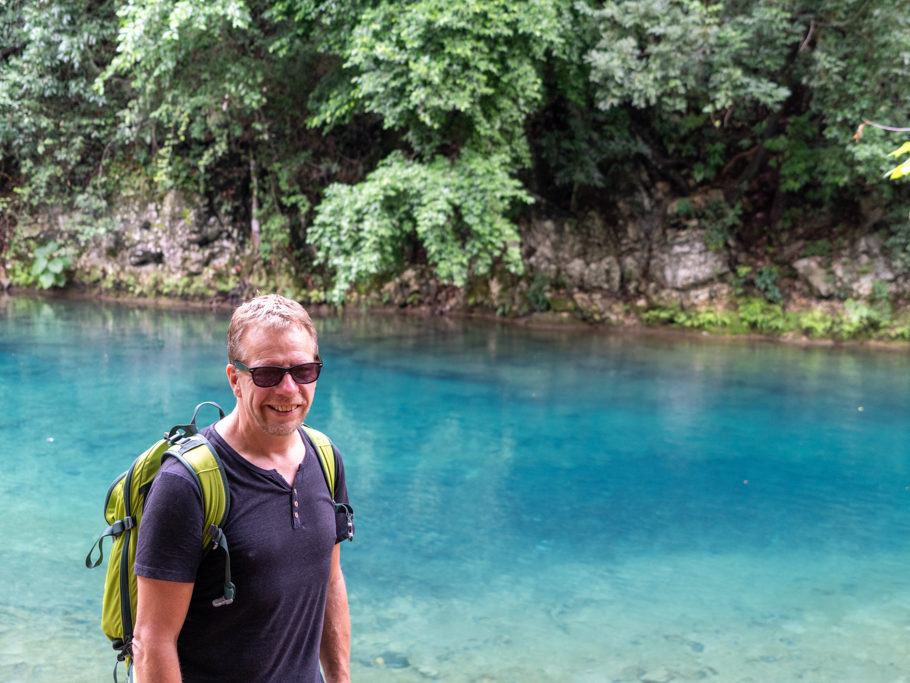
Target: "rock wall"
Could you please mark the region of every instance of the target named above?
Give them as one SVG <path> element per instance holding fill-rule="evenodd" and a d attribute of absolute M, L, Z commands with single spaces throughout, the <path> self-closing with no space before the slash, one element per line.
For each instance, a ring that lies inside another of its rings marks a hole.
<path fill-rule="evenodd" d="M 132 201 L 113 208 L 103 217 L 89 219 L 77 212 L 64 212 L 44 216 L 18 227 L 20 251 L 6 254 L 7 261 L 19 261 L 30 266 L 32 256 L 22 249 L 55 241 L 62 242 L 73 263 L 67 278 L 71 284 L 117 294 L 141 297 L 164 296 L 198 299 L 226 296 L 244 283 L 244 264 L 249 262 L 247 249 L 238 246 L 236 230 L 196 204 L 173 192 L 157 200 Z"/>
<path fill-rule="evenodd" d="M 907 273 L 902 273 L 890 257 L 881 237 L 877 234 L 862 236 L 838 254 L 822 256 L 818 255 L 796 259 L 792 265 L 809 294 L 824 299 L 852 297 L 852 298 L 866 298 L 879 295 L 876 289 L 883 290 L 891 297 L 903 299 L 910 297 L 910 278 Z"/>
<path fill-rule="evenodd" d="M 398 306 L 426 305 L 439 312 L 481 307 L 511 316 L 549 312 L 597 322 L 620 324 L 634 320 L 635 312 L 654 306 L 677 306 L 682 309 L 727 308 L 743 290 L 744 273 L 754 273 L 768 262 L 730 242 L 712 244 L 708 228 L 696 219 L 680 220 L 668 188 L 658 186 L 641 193 L 607 215 L 592 213 L 578 218 L 528 217 L 521 226 L 525 273 L 519 278 L 503 271 L 461 290 L 436 280 L 425 266 L 415 265 L 368 297 L 366 302 Z M 168 295 L 199 299 L 226 297 L 283 283 L 282 291 L 295 291 L 305 298 L 307 273 L 297 274 L 289 264 L 266 263 L 239 237 L 240 231 L 173 192 L 159 200 L 128 204 L 107 217 L 117 228 L 86 240 L 75 253 L 73 282 L 140 296 Z M 838 248 L 809 250 L 802 242 L 787 246 L 793 258 L 774 265 L 784 300 L 817 301 L 888 296 L 894 300 L 910 299 L 910 277 L 895 263 L 879 234 L 861 234 L 851 241 L 837 240 Z M 80 216 L 69 213 L 30 227 L 37 244 L 67 233 Z M 691 198 L 693 206 L 716 199 Z"/>
<path fill-rule="evenodd" d="M 169 193 L 159 202 L 150 202 L 136 206 L 126 206 L 112 217 L 120 229 L 90 240 L 75 263 L 76 269 L 92 280 L 115 286 L 130 283 L 140 289 L 154 287 L 156 282 L 179 282 L 202 278 L 215 290 L 221 281 L 229 281 L 232 267 L 236 261 L 237 245 L 232 231 L 216 217 L 191 205 L 175 193 Z"/>
<path fill-rule="evenodd" d="M 579 311 L 590 311 L 594 317 L 617 322 L 626 317 L 627 301 L 640 308 L 653 304 L 677 303 L 685 307 L 719 305 L 734 294 L 724 278 L 731 273 L 731 256 L 726 249 L 718 251 L 709 248 L 705 230 L 697 228 L 681 229 L 664 227 L 659 220 L 649 229 L 647 222 L 633 216 L 626 217 L 607 227 L 601 217 L 590 216 L 582 226 L 560 225 L 549 219 L 527 225 L 522 237 L 527 256 L 525 263 L 530 278 L 543 277 L 565 293 Z"/>

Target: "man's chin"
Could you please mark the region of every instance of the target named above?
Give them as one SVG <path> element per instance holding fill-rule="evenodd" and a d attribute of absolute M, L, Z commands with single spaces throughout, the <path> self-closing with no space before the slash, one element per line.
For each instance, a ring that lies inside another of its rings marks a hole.
<path fill-rule="evenodd" d="M 266 431 L 273 436 L 286 436 L 295 433 L 300 425 L 295 423 L 293 424 L 270 424 L 266 426 Z"/>
<path fill-rule="evenodd" d="M 286 421 L 266 420 L 261 423 L 261 428 L 268 434 L 272 436 L 286 436 L 295 433 L 303 420 L 289 419 Z"/>

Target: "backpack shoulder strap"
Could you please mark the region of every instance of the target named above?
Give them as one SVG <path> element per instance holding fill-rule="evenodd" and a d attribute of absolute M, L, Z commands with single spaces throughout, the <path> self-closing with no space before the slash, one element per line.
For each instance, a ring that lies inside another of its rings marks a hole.
<path fill-rule="evenodd" d="M 230 507 L 230 494 L 226 474 L 220 459 L 214 448 L 205 437 L 197 433 L 174 444 L 166 453 L 182 463 L 200 486 L 204 507 L 204 529 L 207 531 L 211 525 L 220 526 L 229 513 Z M 207 547 L 212 538 L 204 533 L 203 544 Z"/>
<path fill-rule="evenodd" d="M 182 463 L 200 487 L 204 508 L 204 521 L 203 544 L 206 548 L 214 539 L 207 533 L 211 526 L 220 527 L 230 510 L 230 497 L 227 477 L 222 463 L 214 448 L 202 434 L 197 431 L 196 420 L 198 413 L 203 406 L 210 405 L 217 409 L 221 419 L 225 416 L 223 409 L 216 403 L 207 401 L 196 405 L 190 424 L 174 426 L 165 436 L 170 446 L 163 456 L 172 456 Z"/>
<path fill-rule="evenodd" d="M 353 508 L 347 503 L 336 503 L 336 486 L 337 480 L 336 473 L 337 469 L 336 452 L 330 439 L 320 431 L 306 425 L 302 425 L 305 436 L 313 446 L 320 462 L 333 504 L 337 513 L 345 515 L 347 527 L 347 540 L 353 540 L 354 532 L 354 526 L 353 522 L 354 514 Z"/>
<path fill-rule="evenodd" d="M 319 459 L 320 463 L 330 494 L 334 500 L 335 496 L 336 472 L 336 464 L 334 447 L 330 439 L 323 433 L 307 425 L 303 425 L 304 432 L 312 444 Z"/>
<path fill-rule="evenodd" d="M 203 503 L 203 548 L 222 548 L 225 554 L 225 577 L 223 595 L 212 602 L 216 607 L 233 603 L 235 587 L 231 579 L 230 559 L 228 545 L 222 526 L 230 511 L 230 493 L 226 473 L 221 461 L 214 448 L 202 434 L 195 433 L 177 441 L 164 455 L 173 457 L 183 464 L 199 485 Z"/>

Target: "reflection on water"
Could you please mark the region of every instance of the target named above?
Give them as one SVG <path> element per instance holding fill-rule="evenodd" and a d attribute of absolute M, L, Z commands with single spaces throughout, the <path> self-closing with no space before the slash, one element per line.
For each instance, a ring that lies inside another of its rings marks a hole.
<path fill-rule="evenodd" d="M 358 522 L 358 539 L 342 548 L 354 623 L 353 664 L 356 681 L 446 681 L 896 680 L 910 663 L 902 643 L 910 594 L 905 568 L 910 517 L 910 475 L 906 461 L 907 354 L 696 339 L 676 340 L 573 331 L 542 331 L 448 319 L 351 316 L 319 320 L 320 348 L 326 362 L 309 422 L 329 432 L 344 451 Z M 233 405 L 224 377 L 226 313 L 0 298 L 0 427 L 4 476 L 0 481 L 0 553 L 0 679 L 12 681 L 97 681 L 110 675 L 111 652 L 97 626 L 102 573 L 83 570 L 81 562 L 101 523 L 101 506 L 108 483 L 160 430 L 185 419 L 197 401 L 212 399 Z"/>

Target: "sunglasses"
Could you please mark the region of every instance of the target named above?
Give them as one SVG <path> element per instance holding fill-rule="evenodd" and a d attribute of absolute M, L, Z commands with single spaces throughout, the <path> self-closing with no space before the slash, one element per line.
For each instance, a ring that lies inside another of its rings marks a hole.
<path fill-rule="evenodd" d="M 265 366 L 249 367 L 238 361 L 233 361 L 233 365 L 238 369 L 250 373 L 253 382 L 256 386 L 265 388 L 278 385 L 283 379 L 285 374 L 289 373 L 294 381 L 299 384 L 307 384 L 317 381 L 324 363 L 320 360 L 299 364 L 291 367 Z"/>

